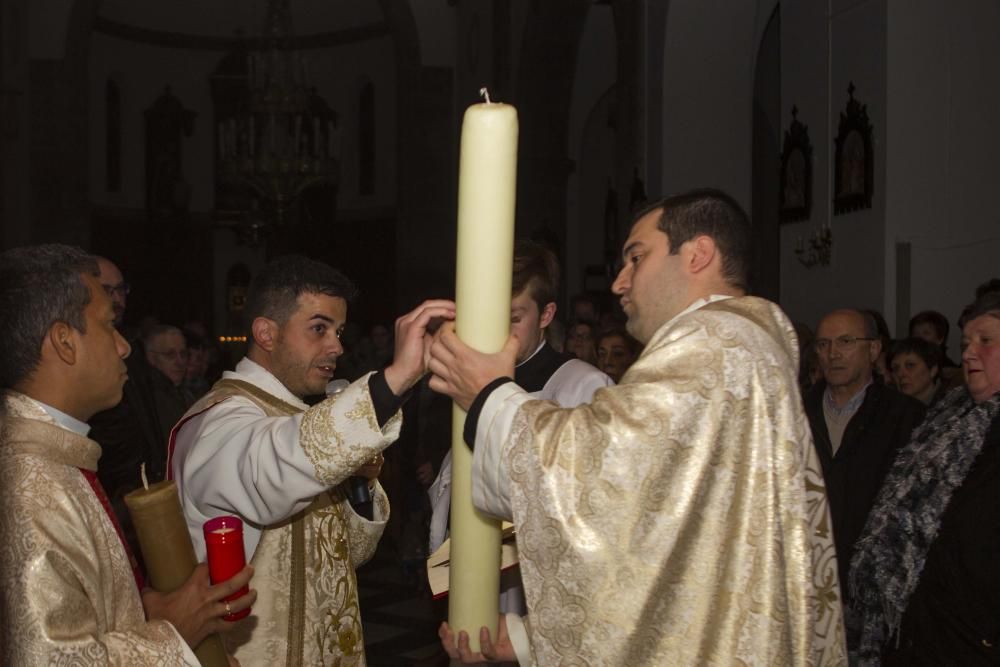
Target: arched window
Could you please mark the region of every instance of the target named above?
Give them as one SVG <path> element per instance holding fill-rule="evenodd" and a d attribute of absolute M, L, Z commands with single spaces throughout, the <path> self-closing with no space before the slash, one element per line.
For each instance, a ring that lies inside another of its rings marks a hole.
<path fill-rule="evenodd" d="M 359 195 L 374 195 L 375 187 L 376 142 L 375 133 L 376 125 L 374 87 L 371 82 L 367 82 L 361 86 L 359 97 L 359 144 L 358 159 Z"/>
<path fill-rule="evenodd" d="M 106 189 L 110 192 L 121 192 L 121 137 L 122 133 L 121 122 L 121 95 L 119 86 L 114 80 L 108 79 L 106 87 L 106 98 L 105 102 L 106 116 Z"/>

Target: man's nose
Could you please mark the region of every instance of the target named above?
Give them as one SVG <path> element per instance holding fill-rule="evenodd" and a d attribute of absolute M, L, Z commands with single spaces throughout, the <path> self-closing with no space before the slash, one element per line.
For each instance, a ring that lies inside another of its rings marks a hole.
<path fill-rule="evenodd" d="M 131 347 L 127 340 L 116 330 L 114 334 L 116 338 L 116 348 L 121 359 L 125 359 L 131 354 Z"/>
<path fill-rule="evenodd" d="M 335 337 L 334 338 L 330 346 L 329 354 L 336 356 L 340 356 L 344 353 L 344 349 L 342 343 L 339 338 Z"/>
<path fill-rule="evenodd" d="M 614 294 L 623 295 L 629 284 L 629 280 L 626 274 L 629 266 L 624 266 L 619 272 L 612 285 L 611 290 Z"/>

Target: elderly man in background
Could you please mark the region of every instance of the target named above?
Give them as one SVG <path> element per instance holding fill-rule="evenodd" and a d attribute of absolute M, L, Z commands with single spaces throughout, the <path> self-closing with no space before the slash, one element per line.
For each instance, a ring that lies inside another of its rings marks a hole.
<path fill-rule="evenodd" d="M 863 528 L 874 499 L 897 452 L 909 440 L 911 432 L 923 419 L 926 410 L 920 402 L 876 381 L 874 377 L 875 362 L 882 350 L 876 323 L 867 313 L 852 309 L 831 311 L 820 321 L 814 342 L 823 379 L 805 395 L 804 401 L 816 448 L 823 468 L 841 579 L 845 583 L 855 543 Z M 844 599 L 850 601 L 850 591 L 844 590 Z"/>
<path fill-rule="evenodd" d="M 188 350 L 184 334 L 179 328 L 169 325 L 154 325 L 143 338 L 146 359 L 151 369 L 151 384 L 156 411 L 161 429 L 163 448 L 163 459 L 166 459 L 166 444 L 170 431 L 194 402 L 194 396 L 182 385 L 187 375 Z"/>
<path fill-rule="evenodd" d="M 102 452 L 98 475 L 110 499 L 112 507 L 123 529 L 124 535 L 141 561 L 141 557 L 130 516 L 124 504 L 124 495 L 141 486 L 140 467 L 144 462 L 147 478 L 151 483 L 165 479 L 166 435 L 172 423 L 165 423 L 158 413 L 153 383 L 154 373 L 142 351 L 143 341 L 130 341 L 134 353 L 127 358 L 128 378 L 124 386 L 122 398 L 116 405 L 95 414 L 88 420 L 91 429 L 88 436 L 100 444 Z M 111 260 L 97 255 L 98 281 L 111 302 L 114 314 L 114 325 L 120 335 L 125 336 L 124 320 L 130 291 L 121 271 Z"/>

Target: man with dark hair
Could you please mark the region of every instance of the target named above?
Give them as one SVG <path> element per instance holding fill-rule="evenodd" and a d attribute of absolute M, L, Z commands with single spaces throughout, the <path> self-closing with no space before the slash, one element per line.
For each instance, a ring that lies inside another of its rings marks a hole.
<path fill-rule="evenodd" d="M 909 322 L 909 336 L 923 339 L 940 347 L 942 356 L 942 368 L 952 368 L 956 369 L 960 366 L 947 356 L 947 342 L 950 326 L 946 317 L 938 311 L 930 310 L 925 310 L 913 316 Z"/>
<path fill-rule="evenodd" d="M 249 338 L 247 355 L 193 406 L 173 430 L 170 467 L 180 489 L 183 507 L 197 554 L 205 554 L 202 524 L 209 518 L 233 513 L 243 519 L 245 551 L 258 572 L 260 601 L 254 608 L 256 622 L 244 625 L 228 638 L 230 649 L 243 665 L 364 664 L 364 644 L 359 613 L 355 567 L 370 558 L 382 533 L 388 513 L 388 501 L 376 479 L 382 465 L 381 451 L 399 436 L 402 399 L 424 373 L 424 334 L 432 317 L 453 317 L 454 305 L 447 301 L 428 301 L 396 321 L 394 361 L 382 371 L 370 373 L 310 408 L 303 399 L 324 393 L 344 350 L 339 339 L 355 289 L 345 276 L 325 264 L 295 255 L 270 262 L 250 284 L 246 309 Z M 353 475 L 366 476 L 374 507 L 371 519 L 359 515 L 348 500 L 351 487 L 343 482 Z"/>
<path fill-rule="evenodd" d="M 671 240 L 670 253 L 674 255 L 678 254 L 683 244 L 701 235 L 706 235 L 714 239 L 722 258 L 722 277 L 732 286 L 746 293 L 749 287 L 750 255 L 749 221 L 739 204 L 727 194 L 713 189 L 696 189 L 683 194 L 671 197 L 649 204 L 635 214 L 637 220 L 647 213 L 661 211 L 656 225 Z"/>
<path fill-rule="evenodd" d="M 853 309 L 830 311 L 819 323 L 814 344 L 823 377 L 804 397 L 805 408 L 824 473 L 841 581 L 845 582 L 856 540 L 860 535 L 876 495 L 897 451 L 908 442 L 911 432 L 924 418 L 925 408 L 920 402 L 881 383 L 873 381 L 875 360 L 880 356 L 882 345 L 876 322 L 869 313 Z M 844 600 L 850 600 L 849 591 L 843 590 Z"/>
<path fill-rule="evenodd" d="M 0 565 L 0 663 L 12 665 L 60 664 L 199 665 L 191 649 L 209 634 L 234 627 L 221 617 L 251 605 L 255 593 L 228 604 L 220 601 L 249 582 L 249 567 L 228 582 L 210 588 L 206 566 L 200 566 L 180 590 L 166 596 L 148 590 L 140 597 L 141 581 L 95 473 L 101 452 L 99 445 L 87 437 L 86 419 L 120 401 L 130 347 L 113 326 L 116 318 L 110 298 L 99 282 L 96 259 L 76 248 L 58 244 L 14 249 L 0 254 L 0 384 L 4 388 L 0 408 Z"/>
<path fill-rule="evenodd" d="M 624 266 L 612 286 L 628 318 L 627 329 L 646 347 L 621 384 L 597 391 L 591 401 L 571 409 L 535 399 L 511 380 L 519 341 L 513 335 L 500 353 L 480 354 L 458 340 L 451 325 L 442 326 L 431 349 L 432 388 L 450 395 L 468 411 L 464 434 L 473 451 L 473 501 L 482 512 L 514 520 L 531 627 L 502 616 L 495 647 L 485 627 L 480 634 L 482 656 L 471 652 L 464 631 L 457 639 L 445 624 L 439 633 L 449 654 L 467 661 L 516 656 L 522 664 L 692 665 L 697 664 L 840 664 L 845 658 L 836 566 L 821 473 L 797 390 L 797 346 L 792 325 L 776 305 L 746 295 L 750 225 L 738 205 L 718 191 L 702 190 L 662 200 L 638 213 L 623 250 Z"/>

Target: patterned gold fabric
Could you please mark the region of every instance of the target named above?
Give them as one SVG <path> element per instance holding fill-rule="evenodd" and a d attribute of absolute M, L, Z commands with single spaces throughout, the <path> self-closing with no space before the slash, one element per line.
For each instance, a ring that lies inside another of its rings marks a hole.
<path fill-rule="evenodd" d="M 0 418 L 0 643 L 0 664 L 13 666 L 44 665 L 150 665 L 175 666 L 185 663 L 183 640 L 165 620 L 147 623 L 128 559 L 112 523 L 80 469 L 95 471 L 101 447 L 95 442 L 58 426 L 39 405 L 19 393 L 5 393 Z"/>
<path fill-rule="evenodd" d="M 839 586 L 823 480 L 797 390 L 797 346 L 792 327 L 778 307 L 761 299 L 745 297 L 718 301 L 678 317 L 660 329 L 618 387 L 599 390 L 591 404 L 567 411 L 544 401 L 527 401 L 515 415 L 502 458 L 511 478 L 513 512 L 530 617 L 531 648 L 537 665 L 846 665 Z"/>
<path fill-rule="evenodd" d="M 379 486 L 374 494 L 376 522 L 370 522 L 354 513 L 339 487 L 318 496 L 308 508 L 282 523 L 265 528 L 251 561 L 255 568 L 254 586 L 259 594 L 251 615 L 224 638 L 228 648 L 244 666 L 307 665 L 348 667 L 365 665 L 364 644 L 359 611 L 355 568 L 372 557 L 389 513 L 388 500 Z M 300 443 L 317 467 L 317 478 L 343 479 L 372 454 L 352 444 L 384 442 L 366 392 L 344 392 L 336 398 L 334 407 L 327 402 L 305 412 L 300 430 Z M 222 379 L 189 413 L 194 414 L 230 397 L 239 396 L 252 400 L 267 416 L 289 416 L 302 411 L 246 382 Z"/>

